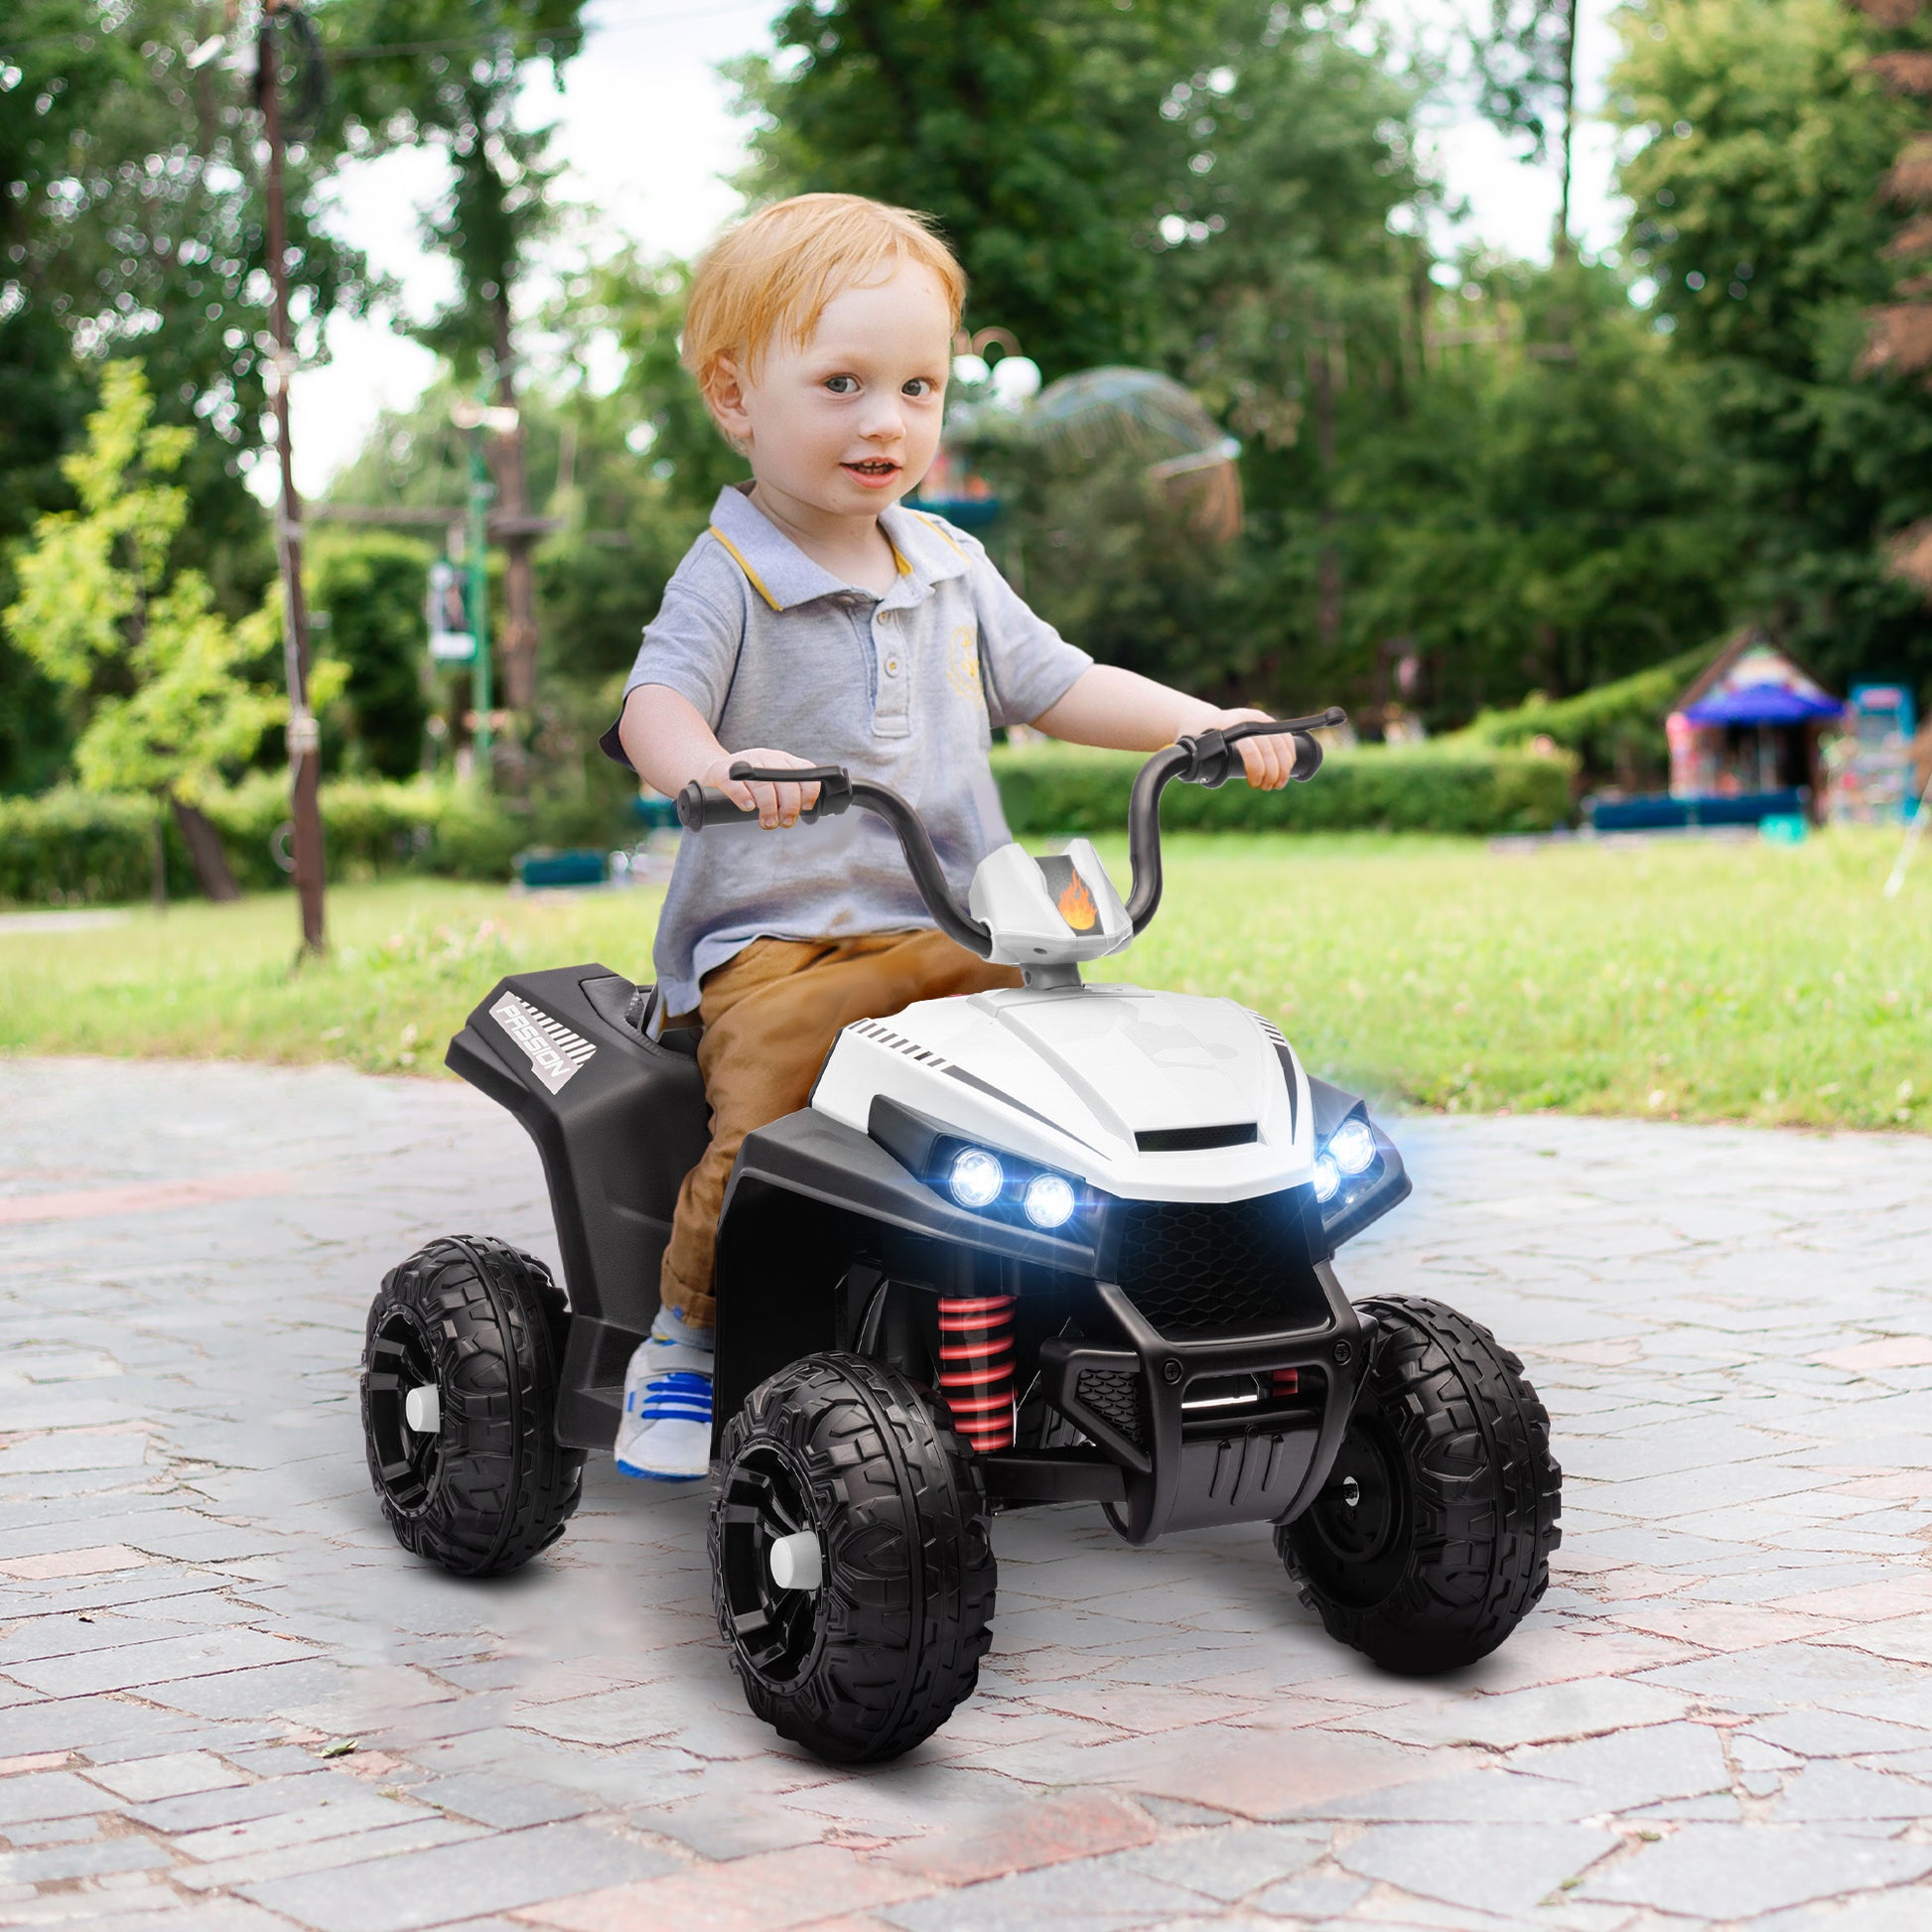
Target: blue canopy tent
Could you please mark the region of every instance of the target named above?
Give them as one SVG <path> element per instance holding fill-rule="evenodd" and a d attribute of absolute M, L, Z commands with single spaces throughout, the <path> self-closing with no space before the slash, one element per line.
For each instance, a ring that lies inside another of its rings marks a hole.
<path fill-rule="evenodd" d="M 1845 709 L 1840 700 L 1775 683 L 1761 683 L 1721 691 L 1685 708 L 1682 714 L 1693 726 L 1788 727 L 1840 717 Z"/>

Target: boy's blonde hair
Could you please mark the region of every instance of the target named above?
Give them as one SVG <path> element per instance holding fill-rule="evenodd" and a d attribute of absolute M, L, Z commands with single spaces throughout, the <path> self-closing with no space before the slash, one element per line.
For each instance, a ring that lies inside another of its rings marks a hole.
<path fill-rule="evenodd" d="M 925 215 L 854 195 L 819 193 L 798 196 L 764 207 L 727 229 L 699 260 L 691 286 L 680 355 L 710 403 L 723 357 L 730 357 L 743 373 L 752 373 L 776 336 L 800 345 L 809 338 L 828 302 L 845 289 L 868 282 L 890 263 L 909 259 L 929 269 L 941 284 L 956 328 L 965 298 L 965 276 L 958 262 Z"/>

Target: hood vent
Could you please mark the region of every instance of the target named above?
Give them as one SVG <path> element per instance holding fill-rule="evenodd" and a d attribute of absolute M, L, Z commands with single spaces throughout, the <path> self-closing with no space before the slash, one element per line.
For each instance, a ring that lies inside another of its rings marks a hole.
<path fill-rule="evenodd" d="M 1137 1131 L 1135 1138 L 1140 1153 L 1170 1153 L 1199 1151 L 1255 1144 L 1258 1139 L 1257 1123 L 1250 1122 L 1230 1125 Z"/>

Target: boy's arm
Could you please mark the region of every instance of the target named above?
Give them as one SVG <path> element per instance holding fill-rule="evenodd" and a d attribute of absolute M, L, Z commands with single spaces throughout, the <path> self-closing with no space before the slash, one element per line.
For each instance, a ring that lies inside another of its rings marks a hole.
<path fill-rule="evenodd" d="M 1061 740 L 1105 748 L 1153 752 L 1174 743 L 1178 737 L 1212 728 L 1265 720 L 1269 714 L 1255 709 L 1222 710 L 1136 673 L 1116 666 L 1093 665 L 1053 704 L 1032 721 L 1035 728 Z M 1244 740 L 1237 746 L 1250 785 L 1276 790 L 1290 782 L 1295 759 L 1294 740 L 1285 734 Z"/>
<path fill-rule="evenodd" d="M 749 783 L 730 777 L 729 766 L 741 760 L 767 767 L 804 767 L 812 760 L 768 747 L 727 753 L 700 712 L 682 695 L 665 685 L 643 684 L 630 691 L 618 726 L 619 739 L 633 769 L 651 786 L 671 797 L 693 780 L 726 793 L 742 808 L 757 807 L 761 828 L 790 826 L 817 797 L 818 785 Z"/>

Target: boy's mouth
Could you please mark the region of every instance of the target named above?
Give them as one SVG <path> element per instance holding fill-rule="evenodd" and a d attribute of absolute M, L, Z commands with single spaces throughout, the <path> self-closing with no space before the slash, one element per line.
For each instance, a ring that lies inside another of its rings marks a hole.
<path fill-rule="evenodd" d="M 862 485 L 876 488 L 883 487 L 893 483 L 901 472 L 902 466 L 896 461 L 881 457 L 845 463 L 841 467 Z"/>

